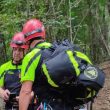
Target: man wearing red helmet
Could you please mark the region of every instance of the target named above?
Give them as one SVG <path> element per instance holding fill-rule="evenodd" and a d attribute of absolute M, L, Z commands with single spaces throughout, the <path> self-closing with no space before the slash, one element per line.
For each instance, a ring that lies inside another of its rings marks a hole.
<path fill-rule="evenodd" d="M 62 95 L 61 93 L 60 95 L 56 88 L 54 92 L 54 89 L 52 88 L 56 87 L 54 85 L 54 81 L 51 80 L 49 73 L 48 75 L 48 71 L 46 71 L 46 75 L 44 75 L 41 71 L 41 65 L 43 60 L 49 56 L 49 53 L 46 51 L 47 53 L 44 52 L 46 47 L 47 49 L 46 50 L 50 49 L 51 45 L 50 43 L 45 42 L 45 30 L 43 25 L 42 22 L 36 19 L 32 19 L 28 21 L 27 21 L 23 27 L 22 33 L 23 32 L 25 36 L 25 40 L 27 41 L 29 45 L 32 50 L 24 57 L 22 67 L 21 73 L 21 77 L 22 87 L 20 93 L 19 106 L 19 110 L 27 110 L 31 99 L 30 95 L 32 90 L 33 91 L 37 97 L 37 105 L 38 105 L 35 110 L 73 110 L 73 106 L 69 105 L 66 100 L 63 100 Z M 50 87 L 49 83 L 53 86 L 54 87 Z M 44 51 L 41 50 L 43 49 Z"/>
<path fill-rule="evenodd" d="M 27 41 L 29 45 L 32 50 L 25 56 L 23 60 L 23 64 L 21 72 L 21 77 L 22 87 L 20 93 L 19 106 L 20 108 L 18 109 L 23 110 L 27 110 L 28 106 L 30 102 L 30 95 L 32 90 L 34 91 L 36 95 L 41 96 L 42 92 L 40 92 L 44 89 L 43 88 L 41 88 L 45 86 L 42 86 L 46 84 L 45 79 L 46 78 L 42 76 L 41 69 L 42 58 L 41 57 L 41 53 L 40 51 L 42 47 L 43 49 L 51 47 L 51 44 L 46 42 L 45 41 L 45 29 L 41 21 L 36 19 L 32 19 L 28 21 L 24 24 L 22 32 L 24 33 L 26 41 Z M 49 54 L 47 53 L 46 55 L 42 55 L 42 57 L 45 57 Z M 39 103 L 41 98 L 39 96 L 38 99 L 39 97 L 39 102 L 37 104 Z"/>
<path fill-rule="evenodd" d="M 21 32 L 17 33 L 16 33 L 12 39 L 11 43 L 10 44 L 10 45 L 12 49 L 12 60 L 9 61 L 4 64 L 0 67 L 0 95 L 6 103 L 5 108 L 7 110 L 12 109 L 13 105 L 13 101 L 16 102 L 18 98 L 21 86 L 20 79 L 21 68 L 22 64 L 22 60 L 28 48 L 28 44 L 27 46 L 24 38 L 24 34 Z"/>
<path fill-rule="evenodd" d="M 68 42 L 71 45 L 68 46 L 68 48 L 63 46 L 64 47 L 60 48 L 59 45 L 57 45 L 58 48 L 54 51 L 55 50 L 52 51 L 54 45 L 53 46 L 49 43 L 45 42 L 45 30 L 43 25 L 42 22 L 36 19 L 32 19 L 28 21 L 27 21 L 23 27 L 22 31 L 25 37 L 25 39 L 29 45 L 31 49 L 31 51 L 24 57 L 21 72 L 21 79 L 22 85 L 20 93 L 19 104 L 19 110 L 27 110 L 30 102 L 31 100 L 31 92 L 34 91 L 34 92 L 37 97 L 37 103 L 38 107 L 34 110 L 74 110 L 75 102 L 77 106 L 81 104 L 82 104 L 88 99 L 89 101 L 93 99 L 97 93 L 96 91 L 100 89 L 99 85 L 102 87 L 104 83 L 104 75 L 102 71 L 100 71 L 97 67 L 97 73 L 95 67 L 92 67 L 92 64 L 88 57 L 84 54 L 80 52 L 75 51 L 72 45 Z M 100 73 L 99 79 L 103 80 L 98 82 L 97 81 L 96 73 L 98 77 L 98 70 Z M 95 75 L 94 79 L 96 80 L 92 82 L 92 76 L 91 78 L 86 74 L 89 74 L 89 76 Z M 97 86 L 93 86 L 95 81 L 97 82 Z M 60 55 L 60 49 L 61 49 L 62 49 L 62 53 Z M 65 67 L 64 64 L 68 64 Z M 47 64 L 48 68 L 45 68 Z M 67 43 L 67 42 L 63 42 L 64 44 Z M 78 101 L 80 102 L 77 104 L 77 100 Z M 57 56 L 52 56 L 53 54 Z M 49 56 L 50 58 L 52 60 L 49 60 Z M 60 62 L 58 63 L 54 64 L 56 63 L 54 62 Z M 76 90 L 76 95 L 75 92 L 75 88 Z M 58 71 L 55 69 L 59 69 Z M 83 74 L 79 74 L 83 72 Z M 90 81 L 88 84 L 88 80 Z M 72 49 L 69 48 L 71 47 Z M 62 60 L 63 62 L 60 61 Z M 69 67 L 70 69 L 67 68 Z M 90 87 L 92 88 L 87 88 Z"/>

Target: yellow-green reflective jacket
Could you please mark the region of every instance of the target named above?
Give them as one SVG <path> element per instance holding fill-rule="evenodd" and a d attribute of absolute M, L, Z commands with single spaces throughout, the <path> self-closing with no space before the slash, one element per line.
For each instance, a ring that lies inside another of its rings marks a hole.
<path fill-rule="evenodd" d="M 13 64 L 12 61 L 9 61 L 4 64 L 0 66 L 0 87 L 2 87 L 9 90 L 11 92 L 16 92 L 18 95 L 21 87 L 20 79 L 21 67 L 22 65 L 21 64 L 16 66 L 16 65 Z"/>
<path fill-rule="evenodd" d="M 40 61 L 41 55 L 40 51 L 41 49 L 39 48 L 47 48 L 51 47 L 51 44 L 46 42 L 41 42 L 43 43 L 39 43 L 34 49 L 31 50 L 33 51 L 30 52 L 24 57 L 22 66 L 21 75 L 21 82 L 27 81 L 31 81 L 34 82 L 35 78 L 35 74 L 39 74 L 37 73 L 36 73 L 38 66 L 38 65 Z"/>

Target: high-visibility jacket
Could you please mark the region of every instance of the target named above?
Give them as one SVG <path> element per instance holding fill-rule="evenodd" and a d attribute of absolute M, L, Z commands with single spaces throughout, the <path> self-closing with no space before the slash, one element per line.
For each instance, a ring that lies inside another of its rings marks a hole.
<path fill-rule="evenodd" d="M 12 60 L 9 61 L 5 63 L 6 64 L 1 65 L 0 70 L 0 87 L 4 87 L 2 88 L 7 89 L 12 93 L 13 92 L 17 94 L 19 94 L 21 86 L 20 80 L 21 68 L 22 64 L 16 65 L 12 63 Z"/>
<path fill-rule="evenodd" d="M 42 57 L 40 50 L 41 52 L 41 48 L 47 48 L 51 47 L 51 44 L 46 42 L 42 42 L 40 43 L 27 54 L 24 58 L 22 64 L 23 62 L 22 66 L 21 75 L 21 82 L 27 81 L 31 81 L 35 84 L 33 84 L 33 89 L 34 93 L 38 95 L 39 97 L 42 90 L 43 93 L 42 88 L 42 86 L 45 90 L 47 88 L 45 87 L 49 84 L 47 84 L 45 79 L 43 78 L 46 78 L 42 75 L 41 70 L 41 65 L 42 61 L 41 60 L 41 55 Z"/>

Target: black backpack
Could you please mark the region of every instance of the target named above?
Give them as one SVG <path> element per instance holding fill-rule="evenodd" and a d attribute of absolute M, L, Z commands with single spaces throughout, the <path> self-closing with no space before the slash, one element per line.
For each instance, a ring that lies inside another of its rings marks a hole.
<path fill-rule="evenodd" d="M 103 71 L 97 67 L 94 66 L 89 59 L 81 50 L 77 45 L 73 44 L 72 44 L 67 40 L 65 40 L 61 42 L 54 42 L 51 48 L 42 50 L 44 58 L 43 57 L 42 70 L 43 74 L 45 75 L 48 82 L 51 87 L 55 90 L 59 91 L 69 103 L 74 103 L 75 105 L 80 104 L 86 103 L 94 99 L 99 91 L 103 86 L 104 85 L 105 77 Z M 48 55 L 46 54 L 49 53 Z"/>

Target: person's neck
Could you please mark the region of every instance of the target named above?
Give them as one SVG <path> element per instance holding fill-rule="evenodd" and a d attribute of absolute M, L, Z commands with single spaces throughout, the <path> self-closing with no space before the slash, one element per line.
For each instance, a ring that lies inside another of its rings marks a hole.
<path fill-rule="evenodd" d="M 17 65 L 21 64 L 21 61 L 14 61 L 13 59 L 12 63 L 15 65 Z"/>
<path fill-rule="evenodd" d="M 38 43 L 43 41 L 45 40 L 34 40 L 30 45 L 30 47 L 31 49 L 35 47 Z"/>

